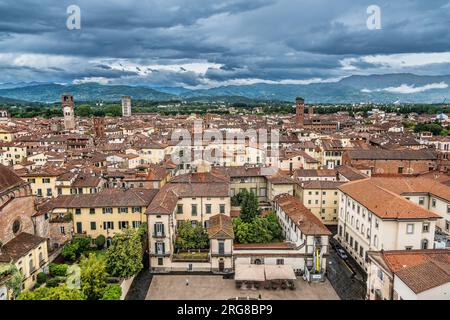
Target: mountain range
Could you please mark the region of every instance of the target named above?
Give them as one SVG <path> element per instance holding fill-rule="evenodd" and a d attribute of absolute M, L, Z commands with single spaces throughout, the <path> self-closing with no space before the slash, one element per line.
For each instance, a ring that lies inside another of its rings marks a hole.
<path fill-rule="evenodd" d="M 119 101 L 122 95 L 130 95 L 133 99 L 155 101 L 185 100 L 192 101 L 225 101 L 230 100 L 237 101 L 240 97 L 244 102 L 250 99 L 257 100 L 284 101 L 293 102 L 298 95 L 304 97 L 307 103 L 359 103 L 363 102 L 384 103 L 442 103 L 450 100 L 450 76 L 425 76 L 410 74 L 387 74 L 383 75 L 350 76 L 335 82 L 304 84 L 269 84 L 263 83 L 247 85 L 234 85 L 205 89 L 192 90 L 181 87 L 159 87 L 148 85 L 135 86 L 123 85 L 104 85 L 96 83 L 73 84 L 67 85 L 51 83 L 8 83 L 0 84 L 0 96 L 6 99 L 23 100 L 34 102 L 58 102 L 62 93 L 70 93 L 74 95 L 76 101 Z"/>

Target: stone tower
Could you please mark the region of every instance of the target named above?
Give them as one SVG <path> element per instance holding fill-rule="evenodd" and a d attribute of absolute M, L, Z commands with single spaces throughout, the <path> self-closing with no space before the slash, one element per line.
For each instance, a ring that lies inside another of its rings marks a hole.
<path fill-rule="evenodd" d="M 131 97 L 129 96 L 123 96 L 122 99 L 122 113 L 123 117 L 127 117 L 131 116 Z"/>
<path fill-rule="evenodd" d="M 101 139 L 105 137 L 105 127 L 104 118 L 102 117 L 94 117 L 93 119 L 93 123 L 94 131 L 96 138 L 97 138 Z"/>
<path fill-rule="evenodd" d="M 296 100 L 296 126 L 300 128 L 303 128 L 304 124 L 304 114 L 305 110 L 304 99 L 300 97 L 297 97 Z"/>
<path fill-rule="evenodd" d="M 75 129 L 75 125 L 74 104 L 74 99 L 72 95 L 68 94 L 63 94 L 61 97 L 62 111 L 63 109 L 64 119 L 64 127 L 66 131 L 74 130 Z"/>

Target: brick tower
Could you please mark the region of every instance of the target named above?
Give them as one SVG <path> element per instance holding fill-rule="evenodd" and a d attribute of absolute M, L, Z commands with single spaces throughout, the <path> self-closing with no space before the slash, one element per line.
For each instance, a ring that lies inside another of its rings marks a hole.
<path fill-rule="evenodd" d="M 102 117 L 94 117 L 93 120 L 93 125 L 96 138 L 97 138 L 101 139 L 105 137 L 105 129 L 104 118 Z"/>
<path fill-rule="evenodd" d="M 74 99 L 72 95 L 68 94 L 63 94 L 61 97 L 61 103 L 64 116 L 64 127 L 66 131 L 74 130 L 75 128 L 74 104 Z"/>
<path fill-rule="evenodd" d="M 300 128 L 303 128 L 304 124 L 304 114 L 305 110 L 304 99 L 301 97 L 297 97 L 296 100 L 296 126 Z"/>

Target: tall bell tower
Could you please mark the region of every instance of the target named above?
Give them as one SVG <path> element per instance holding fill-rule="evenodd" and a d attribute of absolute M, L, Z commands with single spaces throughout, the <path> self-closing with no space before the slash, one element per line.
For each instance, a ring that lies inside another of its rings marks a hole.
<path fill-rule="evenodd" d="M 68 94 L 63 94 L 61 97 L 61 103 L 64 116 L 64 127 L 66 131 L 74 130 L 75 128 L 74 104 L 74 99 L 72 95 Z"/>

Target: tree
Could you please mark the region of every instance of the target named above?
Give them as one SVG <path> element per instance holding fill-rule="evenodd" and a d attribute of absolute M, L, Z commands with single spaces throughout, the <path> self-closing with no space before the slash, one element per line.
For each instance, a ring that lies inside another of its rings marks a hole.
<path fill-rule="evenodd" d="M 22 274 L 15 265 L 11 263 L 11 264 L 0 265 L 0 279 L 4 277 L 9 277 L 9 279 L 6 283 L 6 287 L 11 290 L 12 290 L 12 292 L 15 297 L 19 295 L 22 289 L 22 284 L 23 276 Z"/>
<path fill-rule="evenodd" d="M 94 253 L 90 253 L 88 257 L 84 256 L 81 259 L 79 266 L 81 270 L 81 289 L 86 298 L 90 300 L 97 300 L 102 297 L 107 285 L 108 276 L 106 262 L 104 258 L 97 257 Z"/>
<path fill-rule="evenodd" d="M 122 290 L 121 286 L 117 284 L 112 284 L 114 285 L 109 285 L 105 291 L 101 300 L 120 300 L 122 294 Z"/>
<path fill-rule="evenodd" d="M 81 105 L 77 108 L 75 110 L 76 115 L 82 117 L 87 117 L 91 116 L 93 112 L 92 111 L 91 106 L 86 104 L 82 104 L 84 105 Z"/>
<path fill-rule="evenodd" d="M 106 239 L 104 235 L 100 235 L 95 239 L 95 243 L 98 249 L 102 249 L 104 246 L 106 242 Z"/>
<path fill-rule="evenodd" d="M 273 239 L 279 240 L 283 239 L 283 232 L 281 227 L 278 221 L 278 219 L 275 213 L 271 212 L 273 213 L 270 213 L 265 217 L 268 222 L 268 228 L 271 234 Z"/>
<path fill-rule="evenodd" d="M 259 213 L 259 209 L 258 200 L 255 194 L 251 192 L 246 194 L 245 194 L 242 200 L 241 207 L 240 216 L 244 222 L 251 222 Z"/>
<path fill-rule="evenodd" d="M 62 264 L 50 263 L 49 266 L 49 272 L 51 276 L 58 277 L 63 277 L 67 275 L 67 270 L 69 266 L 66 264 Z"/>
<path fill-rule="evenodd" d="M 204 249 L 208 247 L 209 241 L 208 235 L 204 227 L 200 225 L 193 225 L 188 221 L 181 223 L 177 230 L 177 234 L 176 245 L 177 249 L 185 250 L 194 249 Z"/>
<path fill-rule="evenodd" d="M 90 249 L 91 244 L 92 240 L 90 237 L 76 237 L 69 243 L 65 244 L 61 253 L 62 256 L 66 259 L 71 261 L 75 261 L 81 254 L 82 253 Z"/>
<path fill-rule="evenodd" d="M 128 278 L 135 275 L 141 271 L 143 267 L 142 258 L 143 254 L 142 249 L 141 234 L 138 229 L 126 229 L 125 231 L 114 236 L 111 246 L 107 250 L 106 255 L 107 265 L 107 269 L 110 274 L 115 277 Z"/>
<path fill-rule="evenodd" d="M 85 296 L 80 290 L 76 289 L 69 289 L 66 285 L 62 285 L 53 288 L 45 287 L 39 288 L 35 290 L 31 291 L 26 291 L 20 294 L 17 298 L 17 300 L 85 300 Z"/>

